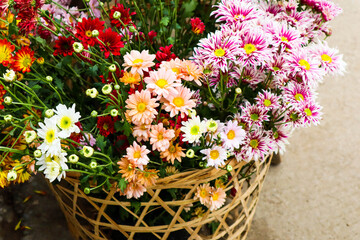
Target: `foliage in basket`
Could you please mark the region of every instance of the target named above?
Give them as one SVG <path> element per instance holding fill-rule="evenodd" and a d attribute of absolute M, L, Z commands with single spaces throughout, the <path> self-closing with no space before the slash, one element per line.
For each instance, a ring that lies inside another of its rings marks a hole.
<path fill-rule="evenodd" d="M 236 189 L 225 190 L 225 186 L 230 179 L 232 167 L 227 164 L 230 157 L 239 161 L 263 161 L 269 154 L 283 150 L 288 137 L 294 128 L 319 124 L 321 107 L 316 103 L 316 88 L 326 74 L 343 73 L 345 64 L 336 49 L 329 48 L 324 38 L 332 34 L 327 23 L 342 11 L 339 7 L 327 0 L 277 1 L 255 0 L 223 0 L 216 4 L 206 1 L 156 1 L 150 0 L 105 2 L 94 0 L 84 2 L 84 10 L 69 6 L 70 1 L 8 0 L 1 3 L 0 77 L 1 137 L 0 187 L 4 187 L 12 182 L 22 182 L 38 171 L 42 171 L 50 182 L 59 182 L 69 172 L 80 172 L 80 184 L 86 194 L 98 194 L 116 184 L 119 200 L 131 202 L 131 206 L 136 209 L 139 202 L 150 198 L 145 189 L 156 185 L 156 180 L 176 173 L 211 167 L 225 169 L 227 173 L 212 181 L 200 185 L 194 195 L 195 202 L 182 213 L 185 219 L 197 218 L 206 209 L 212 211 L 223 207 L 227 195 L 236 194 Z M 167 189 L 168 200 L 182 196 L 185 192 L 175 189 Z"/>

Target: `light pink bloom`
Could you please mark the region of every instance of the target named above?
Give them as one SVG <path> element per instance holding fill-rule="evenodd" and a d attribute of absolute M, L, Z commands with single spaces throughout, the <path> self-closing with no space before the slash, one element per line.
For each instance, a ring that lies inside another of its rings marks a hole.
<path fill-rule="evenodd" d="M 151 151 L 147 149 L 145 145 L 141 146 L 134 142 L 132 146 L 129 146 L 126 150 L 127 154 L 126 156 L 129 160 L 134 162 L 137 168 L 138 167 L 143 170 L 143 166 L 148 164 L 149 160 L 149 159 L 147 155 Z"/>
<path fill-rule="evenodd" d="M 148 69 L 156 64 L 154 62 L 155 56 L 154 54 L 149 54 L 148 50 L 143 50 L 140 54 L 140 52 L 136 50 L 132 50 L 131 52 L 126 54 L 124 57 L 124 64 L 121 66 L 125 67 L 125 71 L 126 70 L 131 67 L 131 73 L 133 74 L 136 72 L 143 76 L 143 71 L 148 72 Z"/>
<path fill-rule="evenodd" d="M 157 71 L 151 71 L 149 77 L 144 78 L 145 83 L 147 84 L 146 87 L 152 94 L 156 94 L 158 99 L 162 97 L 167 97 L 170 95 L 176 95 L 177 93 L 176 87 L 180 87 L 181 83 L 177 80 L 175 73 L 171 70 L 168 70 L 161 68 Z"/>
<path fill-rule="evenodd" d="M 151 126 L 150 137 L 150 144 L 152 145 L 152 149 L 155 150 L 161 151 L 165 151 L 169 148 L 170 144 L 170 142 L 175 136 L 175 131 L 172 129 L 167 129 L 163 127 L 163 123 L 159 123 L 158 125 L 153 125 Z"/>
<path fill-rule="evenodd" d="M 231 150 L 239 148 L 242 143 L 243 143 L 246 133 L 244 129 L 240 126 L 239 126 L 237 121 L 229 121 L 223 129 L 221 133 L 220 132 L 221 139 L 223 142 L 224 147 L 229 150 Z"/>
<path fill-rule="evenodd" d="M 225 160 L 227 160 L 227 151 L 222 147 L 218 146 L 214 146 L 214 147 L 208 149 L 204 149 L 200 151 L 201 153 L 205 155 L 202 160 L 206 160 L 208 166 L 213 166 L 216 168 L 220 167 L 224 165 L 225 165 Z"/>
<path fill-rule="evenodd" d="M 142 124 L 140 125 L 135 125 L 133 129 L 133 133 L 132 133 L 134 137 L 135 137 L 138 142 L 144 141 L 148 141 L 149 139 L 150 129 L 150 125 Z"/>
<path fill-rule="evenodd" d="M 126 108 L 130 110 L 128 113 L 129 117 L 131 117 L 132 121 L 133 122 L 138 125 L 141 124 L 150 124 L 157 114 L 158 114 L 155 108 L 159 106 L 159 105 L 156 101 L 156 99 L 151 98 L 151 93 L 147 90 L 143 90 L 140 92 L 137 91 L 133 94 L 129 95 L 128 99 L 126 101 Z"/>
<path fill-rule="evenodd" d="M 186 115 L 188 114 L 188 110 L 190 110 L 196 106 L 195 100 L 193 99 L 192 98 L 193 92 L 188 88 L 184 87 L 180 87 L 176 88 L 177 92 L 176 94 L 170 94 L 170 95 L 166 97 L 167 102 L 164 103 L 165 109 L 165 111 L 170 112 L 170 117 L 173 117 L 177 115 L 177 114 L 181 114 L 182 119 Z"/>
<path fill-rule="evenodd" d="M 212 192 L 209 201 L 208 206 L 209 204 L 209 210 L 212 211 L 216 210 L 223 206 L 225 202 L 226 198 L 226 194 L 223 188 L 218 188 L 216 189 L 212 187 Z"/>

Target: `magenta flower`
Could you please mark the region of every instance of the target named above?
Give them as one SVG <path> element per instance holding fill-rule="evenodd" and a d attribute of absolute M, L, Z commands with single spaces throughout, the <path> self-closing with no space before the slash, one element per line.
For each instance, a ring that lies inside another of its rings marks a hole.
<path fill-rule="evenodd" d="M 256 125 L 260 127 L 262 126 L 265 121 L 269 121 L 269 117 L 267 114 L 268 110 L 266 108 L 256 105 L 251 105 L 250 103 L 246 102 L 245 106 L 241 106 L 242 114 L 241 118 L 246 122 L 247 122 L 251 125 L 255 124 Z"/>
<path fill-rule="evenodd" d="M 211 15 L 215 15 L 216 19 L 217 18 L 216 22 L 226 22 L 226 24 L 230 24 L 238 22 L 242 22 L 247 21 L 258 18 L 260 15 L 260 11 L 258 11 L 254 8 L 254 4 L 250 3 L 251 2 L 234 1 L 222 0 L 220 4 L 216 6 L 219 8 L 211 13 Z"/>

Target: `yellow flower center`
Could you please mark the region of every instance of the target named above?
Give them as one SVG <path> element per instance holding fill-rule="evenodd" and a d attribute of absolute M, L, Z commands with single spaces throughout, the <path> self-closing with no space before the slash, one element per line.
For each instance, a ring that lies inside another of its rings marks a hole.
<path fill-rule="evenodd" d="M 312 116 L 312 111 L 308 108 L 307 108 L 303 111 L 305 112 L 307 116 Z"/>
<path fill-rule="evenodd" d="M 47 156 L 49 157 L 45 157 L 45 162 L 52 162 L 52 160 L 51 156 Z"/>
<path fill-rule="evenodd" d="M 91 30 L 87 30 L 85 33 L 87 37 L 92 37 L 92 31 Z"/>
<path fill-rule="evenodd" d="M 212 199 L 213 201 L 217 201 L 219 197 L 219 195 L 216 191 L 214 194 L 213 192 Z"/>
<path fill-rule="evenodd" d="M 214 160 L 218 158 L 220 154 L 218 150 L 211 150 L 210 153 L 210 158 Z"/>
<path fill-rule="evenodd" d="M 203 198 L 207 197 L 207 191 L 204 189 L 203 188 L 200 192 L 200 197 Z"/>
<path fill-rule="evenodd" d="M 172 71 L 176 73 L 177 74 L 179 74 L 180 70 L 177 68 L 172 68 Z"/>
<path fill-rule="evenodd" d="M 0 49 L 0 63 L 5 60 L 9 58 L 10 52 L 11 52 L 9 48 L 5 45 L 6 46 L 1 46 Z"/>
<path fill-rule="evenodd" d="M 295 100 L 300 101 L 304 100 L 304 96 L 300 93 L 298 93 L 294 96 Z"/>
<path fill-rule="evenodd" d="M 133 157 L 136 159 L 141 157 L 141 151 L 135 151 Z"/>
<path fill-rule="evenodd" d="M 133 64 L 139 64 L 139 66 L 142 62 L 143 64 L 143 59 L 135 59 L 133 62 Z"/>
<path fill-rule="evenodd" d="M 235 134 L 234 130 L 230 130 L 227 134 L 227 138 L 230 140 L 234 139 L 236 135 Z"/>
<path fill-rule="evenodd" d="M 67 128 L 71 127 L 71 119 L 67 116 L 63 116 L 60 121 L 60 128 L 63 129 L 69 129 Z"/>
<path fill-rule="evenodd" d="M 168 150 L 170 153 L 175 153 L 176 151 L 176 150 L 175 146 L 171 145 Z"/>
<path fill-rule="evenodd" d="M 156 81 L 156 85 L 161 88 L 163 88 L 168 84 L 167 80 L 163 79 L 160 79 Z"/>
<path fill-rule="evenodd" d="M 200 130 L 199 126 L 196 125 L 194 126 L 190 129 L 190 134 L 194 135 L 198 135 Z"/>
<path fill-rule="evenodd" d="M 162 133 L 159 133 L 157 137 L 158 139 L 159 140 L 163 140 L 164 138 Z"/>
<path fill-rule="evenodd" d="M 251 120 L 255 121 L 259 119 L 259 115 L 255 113 L 254 113 L 250 115 Z"/>
<path fill-rule="evenodd" d="M 287 38 L 283 36 L 281 38 L 282 43 L 283 42 L 289 42 Z"/>
<path fill-rule="evenodd" d="M 217 48 L 214 52 L 215 56 L 219 57 L 223 57 L 225 54 L 226 53 L 224 49 L 220 48 L 218 50 Z"/>
<path fill-rule="evenodd" d="M 308 71 L 309 70 L 310 70 L 311 67 L 309 63 L 307 63 L 309 62 L 304 59 L 301 59 L 299 62 L 300 65 L 306 68 L 304 69 Z"/>
<path fill-rule="evenodd" d="M 31 66 L 31 58 L 29 56 L 25 56 L 23 59 L 22 64 L 25 68 L 27 68 Z"/>
<path fill-rule="evenodd" d="M 45 136 L 45 140 L 48 142 L 46 143 L 52 143 L 55 139 L 55 131 L 54 129 L 50 129 L 46 132 Z"/>
<path fill-rule="evenodd" d="M 103 124 L 103 129 L 107 131 L 109 128 L 108 124 L 106 123 Z"/>
<path fill-rule="evenodd" d="M 256 46 L 250 43 L 247 44 L 245 44 L 244 48 L 247 55 L 249 55 L 258 49 L 255 47 Z"/>
<path fill-rule="evenodd" d="M 277 139 L 279 136 L 278 132 L 275 132 L 273 136 L 275 138 L 273 139 Z"/>
<path fill-rule="evenodd" d="M 252 148 L 257 149 L 258 148 L 258 144 L 259 144 L 258 140 L 254 139 L 250 140 L 250 143 L 249 143 Z"/>
<path fill-rule="evenodd" d="M 279 71 L 280 69 L 281 68 L 274 66 L 276 67 L 273 67 L 274 72 L 275 71 Z"/>
<path fill-rule="evenodd" d="M 270 100 L 269 99 L 265 99 L 264 101 L 264 105 L 267 107 L 268 107 L 272 104 Z"/>
<path fill-rule="evenodd" d="M 177 97 L 173 99 L 173 102 L 175 106 L 180 107 L 184 106 L 184 99 L 180 97 Z"/>
<path fill-rule="evenodd" d="M 234 20 L 237 21 L 241 19 L 242 19 L 246 18 L 242 15 L 238 14 L 234 16 Z"/>
<path fill-rule="evenodd" d="M 321 54 L 321 59 L 326 62 L 331 63 L 332 62 L 332 58 L 328 55 L 327 54 L 323 54 L 322 56 Z"/>
<path fill-rule="evenodd" d="M 146 104 L 142 102 L 140 102 L 139 104 L 138 102 L 137 108 L 138 112 L 143 113 L 146 109 Z"/>

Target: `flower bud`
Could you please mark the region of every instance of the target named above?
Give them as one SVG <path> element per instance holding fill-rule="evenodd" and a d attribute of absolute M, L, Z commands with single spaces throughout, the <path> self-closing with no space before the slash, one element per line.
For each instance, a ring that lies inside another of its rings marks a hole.
<path fill-rule="evenodd" d="M 114 89 L 117 90 L 121 89 L 120 88 L 120 85 L 116 84 L 115 86 L 114 84 Z"/>
<path fill-rule="evenodd" d="M 81 53 L 84 49 L 84 48 L 83 44 L 79 42 L 75 42 L 74 44 L 73 42 L 73 48 L 76 53 Z"/>
<path fill-rule="evenodd" d="M 98 113 L 96 110 L 93 110 L 91 113 L 92 118 L 93 117 L 97 117 Z"/>
<path fill-rule="evenodd" d="M 115 19 L 119 19 L 121 17 L 121 13 L 119 11 L 115 11 L 113 14 L 113 18 Z"/>
<path fill-rule="evenodd" d="M 233 168 L 231 165 L 227 165 L 226 168 L 227 171 L 230 172 L 234 169 Z"/>
<path fill-rule="evenodd" d="M 92 156 L 94 152 L 94 149 L 92 147 L 88 146 L 84 146 L 82 150 L 83 155 L 88 158 Z"/>
<path fill-rule="evenodd" d="M 9 71 L 9 69 L 5 71 L 7 72 L 3 74 L 3 78 L 4 78 L 6 82 L 11 82 L 15 81 L 17 77 L 15 71 L 14 72 L 11 68 Z"/>
<path fill-rule="evenodd" d="M 50 118 L 54 115 L 54 110 L 53 109 L 49 109 L 45 111 L 45 117 Z"/>
<path fill-rule="evenodd" d="M 79 158 L 77 155 L 73 154 L 71 155 L 70 155 L 68 159 L 70 163 L 75 164 L 78 162 Z"/>
<path fill-rule="evenodd" d="M 99 4 L 102 8 L 104 5 L 104 3 L 103 2 L 99 2 Z"/>
<path fill-rule="evenodd" d="M 111 93 L 112 89 L 112 88 L 111 84 L 107 84 L 103 86 L 102 89 L 103 94 L 107 95 Z"/>
<path fill-rule="evenodd" d="M 32 142 L 37 136 L 37 133 L 33 130 L 29 131 L 25 131 L 24 136 L 25 136 L 25 140 L 28 144 Z"/>
<path fill-rule="evenodd" d="M 112 109 L 110 112 L 110 114 L 113 118 L 114 117 L 118 116 L 118 110 L 116 109 Z"/>
<path fill-rule="evenodd" d="M 36 60 L 38 64 L 42 65 L 42 63 L 43 65 L 45 61 L 43 57 L 39 57 L 41 58 L 37 58 L 37 60 Z"/>
<path fill-rule="evenodd" d="M 47 81 L 45 82 L 49 82 L 49 83 L 53 81 L 53 78 L 50 76 L 46 76 L 45 80 Z"/>
<path fill-rule="evenodd" d="M 11 122 L 13 120 L 13 116 L 11 115 L 5 115 L 4 118 L 5 122 Z"/>
<path fill-rule="evenodd" d="M 202 162 L 199 162 L 199 167 L 202 167 L 200 168 L 204 167 L 204 162 L 200 161 Z"/>
<path fill-rule="evenodd" d="M 206 128 L 207 126 L 208 131 L 215 132 L 216 132 L 217 128 L 218 128 L 218 124 L 215 120 L 211 119 L 207 121 L 206 124 Z"/>
<path fill-rule="evenodd" d="M 241 88 L 236 88 L 235 91 L 235 93 L 239 95 L 239 94 L 243 93 L 242 92 Z"/>
<path fill-rule="evenodd" d="M 97 162 L 94 160 L 92 160 L 89 165 L 91 167 L 89 168 L 95 169 L 97 166 Z"/>
<path fill-rule="evenodd" d="M 16 170 L 13 169 L 9 171 L 7 175 L 7 179 L 8 181 L 12 181 L 16 180 L 17 176 L 17 174 Z"/>
<path fill-rule="evenodd" d="M 85 189 L 84 187 L 84 193 L 86 194 L 90 194 L 91 191 L 90 188 L 86 187 Z"/>
<path fill-rule="evenodd" d="M 92 31 L 92 37 L 98 37 L 99 35 L 99 31 L 95 29 L 95 30 Z"/>
<path fill-rule="evenodd" d="M 116 65 L 115 64 L 111 64 L 109 67 L 109 71 L 111 72 L 115 72 L 116 70 Z"/>
<path fill-rule="evenodd" d="M 38 149 L 33 152 L 35 153 L 33 153 L 35 158 L 39 158 L 43 155 L 42 154 L 41 150 Z"/>
<path fill-rule="evenodd" d="M 186 153 L 186 157 L 191 158 L 193 158 L 195 155 L 195 153 L 193 149 L 188 149 Z"/>
<path fill-rule="evenodd" d="M 132 32 L 132 33 L 137 31 L 135 27 L 132 25 L 129 27 L 129 31 Z"/>
<path fill-rule="evenodd" d="M 188 109 L 188 114 L 189 112 L 188 116 L 191 118 L 195 117 L 197 113 L 195 109 L 190 109 L 189 111 Z"/>
<path fill-rule="evenodd" d="M 96 88 L 90 88 L 92 89 L 88 89 L 86 92 L 86 95 L 90 96 L 92 98 L 96 98 L 98 96 L 98 92 Z"/>
<path fill-rule="evenodd" d="M 8 105 L 10 105 L 13 101 L 11 97 L 10 96 L 6 96 L 4 99 L 4 103 Z"/>

